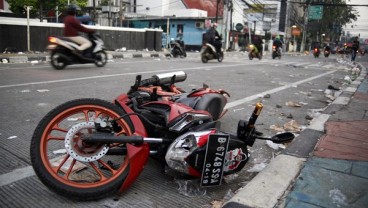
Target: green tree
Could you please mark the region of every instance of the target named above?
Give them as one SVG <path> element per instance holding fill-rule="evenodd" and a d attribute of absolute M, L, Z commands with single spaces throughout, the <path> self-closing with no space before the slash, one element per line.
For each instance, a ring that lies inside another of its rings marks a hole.
<path fill-rule="evenodd" d="M 37 16 L 41 19 L 39 20 L 42 21 L 46 13 L 54 9 L 58 6 L 58 10 L 60 11 L 64 11 L 68 3 L 68 0 L 7 0 L 8 3 L 10 7 L 9 9 L 15 14 L 20 15 L 22 15 L 26 13 L 26 8 L 25 10 L 24 6 L 33 6 L 32 10 L 30 10 L 30 14 L 33 16 Z M 78 5 L 82 8 L 86 6 L 87 6 L 87 0 L 73 0 L 75 1 L 70 0 L 69 3 L 74 3 Z"/>
<path fill-rule="evenodd" d="M 352 7 L 347 5 L 345 0 L 324 0 L 322 4 L 319 4 L 323 6 L 323 16 L 321 20 L 313 20 L 308 23 L 308 31 L 310 34 L 310 39 L 315 40 L 320 39 L 321 35 L 325 33 L 325 37 L 329 37 L 331 41 L 338 39 L 341 34 L 343 26 L 347 24 L 352 23 L 357 20 L 359 16 L 358 12 Z"/>

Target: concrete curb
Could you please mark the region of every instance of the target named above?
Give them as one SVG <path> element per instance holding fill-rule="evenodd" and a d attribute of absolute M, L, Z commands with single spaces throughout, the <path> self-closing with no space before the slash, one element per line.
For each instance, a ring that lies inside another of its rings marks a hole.
<path fill-rule="evenodd" d="M 312 156 L 314 148 L 325 131 L 324 126 L 331 114 L 339 110 L 350 102 L 350 99 L 357 90 L 367 73 L 366 68 L 360 64 L 358 64 L 361 71 L 359 76 L 354 82 L 341 93 L 339 97 L 326 108 L 323 113 L 313 119 L 309 127 L 301 132 L 287 148 L 281 154 L 274 158 L 266 168 L 255 177 L 244 187 L 238 190 L 238 192 L 228 201 L 223 206 L 223 208 L 246 208 L 250 207 L 255 208 L 272 208 L 277 206 L 285 196 L 289 187 L 294 183 L 305 163 L 308 157 Z"/>

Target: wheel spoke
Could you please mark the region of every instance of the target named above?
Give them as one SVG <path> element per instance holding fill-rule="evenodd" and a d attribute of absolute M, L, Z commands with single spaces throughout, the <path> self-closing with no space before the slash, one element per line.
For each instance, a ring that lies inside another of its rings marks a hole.
<path fill-rule="evenodd" d="M 68 180 L 69 177 L 71 173 L 76 162 L 76 159 L 73 159 L 68 169 L 68 170 L 64 176 L 64 178 Z"/>
<path fill-rule="evenodd" d="M 69 159 L 70 155 L 66 155 L 59 165 L 57 167 L 53 167 L 53 169 L 57 174 L 61 169 L 62 167 L 68 159 Z"/>
<path fill-rule="evenodd" d="M 114 175 L 117 171 L 116 171 L 110 167 L 110 166 L 100 159 L 101 160 L 96 161 L 101 164 L 105 167 Z"/>
<path fill-rule="evenodd" d="M 93 162 L 88 163 L 92 166 L 92 167 L 97 173 L 100 177 L 100 181 L 104 181 L 108 179 L 109 178 L 106 178 L 103 174 Z"/>

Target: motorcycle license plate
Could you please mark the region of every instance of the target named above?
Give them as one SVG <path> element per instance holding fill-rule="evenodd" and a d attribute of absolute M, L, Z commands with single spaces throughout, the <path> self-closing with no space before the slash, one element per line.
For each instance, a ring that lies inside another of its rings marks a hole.
<path fill-rule="evenodd" d="M 211 134 L 208 139 L 203 169 L 201 179 L 201 186 L 204 187 L 216 186 L 221 185 L 222 178 L 223 174 L 223 169 L 225 162 L 225 158 L 230 138 L 229 135 L 221 134 Z"/>

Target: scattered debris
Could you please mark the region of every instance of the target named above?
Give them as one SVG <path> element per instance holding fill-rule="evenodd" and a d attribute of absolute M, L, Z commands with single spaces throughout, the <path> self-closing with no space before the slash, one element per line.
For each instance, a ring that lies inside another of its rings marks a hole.
<path fill-rule="evenodd" d="M 57 157 L 50 160 L 51 165 L 54 167 L 59 167 L 61 163 L 62 163 L 66 156 L 67 155 L 64 155 Z M 69 157 L 65 162 L 63 165 L 60 169 L 61 172 L 67 173 L 73 161 L 73 158 L 71 157 Z M 77 160 L 72 169 L 72 172 L 76 172 L 81 170 L 87 167 L 87 166 L 82 163 L 78 161 Z"/>
<path fill-rule="evenodd" d="M 347 75 L 344 77 L 344 81 L 346 84 L 350 84 L 352 82 L 351 78 Z"/>
<path fill-rule="evenodd" d="M 282 106 L 278 104 L 276 104 L 276 108 L 282 108 Z"/>
<path fill-rule="evenodd" d="M 66 154 L 67 153 L 66 149 L 61 149 L 53 151 L 53 154 L 56 154 L 54 155 L 59 154 Z"/>
<path fill-rule="evenodd" d="M 284 129 L 285 131 L 294 132 L 300 132 L 302 130 L 298 124 L 295 120 L 292 120 L 284 124 Z"/>
<path fill-rule="evenodd" d="M 293 117 L 294 116 L 290 113 L 291 114 L 287 115 L 287 118 L 292 119 Z"/>
<path fill-rule="evenodd" d="M 234 174 L 226 175 L 223 176 L 224 181 L 225 183 L 229 183 L 239 177 L 239 175 L 235 173 Z"/>
<path fill-rule="evenodd" d="M 291 101 L 289 101 L 285 103 L 286 106 L 293 107 L 300 107 L 302 106 L 298 103 Z"/>
<path fill-rule="evenodd" d="M 36 60 L 34 60 L 30 62 L 32 65 L 38 64 L 40 62 Z"/>
<path fill-rule="evenodd" d="M 262 163 L 256 164 L 251 168 L 248 170 L 246 171 L 249 172 L 260 172 L 268 165 L 263 162 Z"/>
<path fill-rule="evenodd" d="M 270 129 L 275 131 L 278 132 L 284 132 L 284 131 L 283 127 L 278 125 L 277 123 L 276 125 L 272 125 L 271 124 Z"/>
<path fill-rule="evenodd" d="M 200 188 L 200 184 L 198 180 L 175 180 L 179 187 L 178 188 L 179 193 L 184 195 L 187 196 L 202 196 L 206 195 L 206 189 L 201 187 Z"/>
<path fill-rule="evenodd" d="M 48 92 L 50 90 L 46 89 L 40 89 L 36 91 L 43 93 L 41 92 Z"/>
<path fill-rule="evenodd" d="M 2 59 L 2 63 L 8 63 L 8 60 L 6 59 Z"/>
<path fill-rule="evenodd" d="M 16 136 L 11 136 L 7 138 L 9 140 L 14 139 L 19 137 Z"/>
<path fill-rule="evenodd" d="M 267 94 L 262 97 L 264 98 L 270 98 L 272 96 L 269 94 Z"/>
<path fill-rule="evenodd" d="M 335 87 L 331 85 L 328 85 L 328 89 L 331 90 L 340 90 L 340 89 Z"/>
<path fill-rule="evenodd" d="M 271 141 L 267 140 L 266 143 L 269 147 L 275 150 L 281 149 L 285 149 L 287 147 L 283 144 L 278 144 L 274 143 Z"/>

